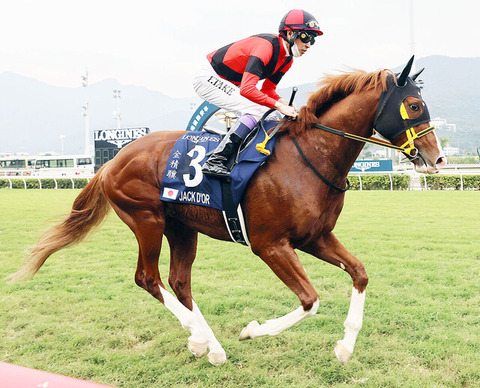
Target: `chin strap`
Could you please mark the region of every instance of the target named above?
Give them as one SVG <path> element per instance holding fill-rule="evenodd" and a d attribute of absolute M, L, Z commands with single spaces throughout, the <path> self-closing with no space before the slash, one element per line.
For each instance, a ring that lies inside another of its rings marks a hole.
<path fill-rule="evenodd" d="M 301 56 L 301 55 L 298 47 L 296 43 L 295 43 L 292 49 L 291 48 L 292 54 L 295 58 L 297 58 Z"/>
<path fill-rule="evenodd" d="M 294 45 L 296 49 L 296 53 L 299 54 L 298 49 L 298 47 L 296 47 L 295 42 L 297 38 L 299 33 L 295 31 L 291 31 L 293 32 L 292 37 L 290 40 L 287 40 L 286 36 L 285 39 L 289 45 L 289 55 L 296 57 L 300 55 L 295 55 L 293 51 L 292 52 Z"/>

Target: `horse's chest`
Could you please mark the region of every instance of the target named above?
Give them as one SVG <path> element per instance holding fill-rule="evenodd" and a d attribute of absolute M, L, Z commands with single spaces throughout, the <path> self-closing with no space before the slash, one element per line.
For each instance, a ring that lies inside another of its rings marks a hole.
<path fill-rule="evenodd" d="M 319 235 L 327 233 L 333 230 L 341 210 L 341 206 L 336 203 L 332 203 L 328 201 L 312 201 L 304 204 L 306 205 L 296 210 L 293 222 L 296 226 L 296 233 L 298 238 L 307 238 L 311 235 Z"/>

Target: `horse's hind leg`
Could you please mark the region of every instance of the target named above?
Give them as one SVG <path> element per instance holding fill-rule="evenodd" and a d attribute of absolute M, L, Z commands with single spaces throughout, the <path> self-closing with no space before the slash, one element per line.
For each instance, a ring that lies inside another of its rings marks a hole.
<path fill-rule="evenodd" d="M 209 348 L 208 360 L 215 365 L 219 365 L 226 362 L 226 355 L 224 350 L 216 338 L 212 330 L 207 323 L 192 297 L 191 290 L 191 270 L 196 254 L 197 236 L 197 232 L 182 224 L 169 218 L 165 234 L 169 242 L 171 254 L 170 267 L 169 284 L 179 300 L 193 315 L 191 318 L 190 329 L 192 334 L 189 338 L 188 345 L 189 350 L 197 357 L 203 356 Z M 181 309 L 181 305 L 176 307 Z M 166 292 L 162 289 L 162 293 Z"/>
<path fill-rule="evenodd" d="M 139 254 L 135 280 L 136 284 L 144 289 L 161 302 L 177 317 L 184 328 L 190 330 L 193 339 L 200 343 L 210 343 L 209 338 L 205 333 L 204 323 L 197 317 L 201 315 L 191 297 L 190 286 L 190 269 L 195 256 L 196 240 L 196 234 L 190 235 L 192 239 L 185 236 L 184 246 L 181 251 L 187 252 L 184 264 L 187 269 L 184 272 L 184 280 L 182 285 L 182 276 L 173 282 L 175 288 L 182 301 L 188 308 L 167 291 L 161 280 L 158 266 L 163 234 L 167 234 L 165 217 L 162 209 L 146 209 L 127 212 L 120 209 L 117 205 L 113 204 L 114 209 L 118 215 L 133 231 L 137 239 L 139 247 Z M 220 364 L 222 359 L 215 354 L 208 358 L 212 364 Z M 218 343 L 223 353 L 223 363 L 226 359 L 225 353 Z M 173 251 L 180 251 L 177 246 Z"/>
<path fill-rule="evenodd" d="M 260 325 L 256 320 L 251 322 L 242 331 L 239 339 L 243 340 L 265 335 L 277 335 L 295 324 L 305 318 L 316 314 L 319 305 L 318 296 L 302 266 L 293 248 L 287 243 L 283 244 L 271 245 L 266 248 L 254 249 L 256 244 L 252 241 L 252 248 L 266 263 L 283 282 L 297 295 L 301 302 L 302 306 L 288 314 L 279 318 L 269 320 L 265 323 Z M 261 246 L 266 245 L 259 241 Z"/>
<path fill-rule="evenodd" d="M 344 324 L 345 328 L 345 334 L 344 339 L 337 342 L 335 349 L 335 353 L 339 361 L 343 364 L 347 363 L 353 352 L 356 340 L 363 323 L 363 317 L 365 298 L 365 290 L 368 283 L 368 278 L 363 264 L 344 247 L 334 235 L 333 233 L 329 233 L 316 241 L 308 245 L 301 248 L 305 252 L 339 267 L 346 271 L 351 275 L 353 282 L 353 286 L 350 305 L 347 318 Z"/>

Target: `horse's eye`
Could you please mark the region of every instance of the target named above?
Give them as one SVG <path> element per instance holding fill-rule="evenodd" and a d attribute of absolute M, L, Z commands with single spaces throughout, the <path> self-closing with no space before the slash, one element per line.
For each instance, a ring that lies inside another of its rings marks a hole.
<path fill-rule="evenodd" d="M 409 107 L 412 111 L 416 112 L 420 110 L 420 108 L 418 104 L 410 104 Z"/>

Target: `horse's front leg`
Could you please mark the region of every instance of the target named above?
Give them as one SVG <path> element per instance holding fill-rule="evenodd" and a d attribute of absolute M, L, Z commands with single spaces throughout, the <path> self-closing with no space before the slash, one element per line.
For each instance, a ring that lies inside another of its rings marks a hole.
<path fill-rule="evenodd" d="M 335 353 L 340 363 L 345 364 L 347 363 L 353 352 L 356 340 L 363 323 L 363 317 L 365 298 L 365 290 L 368 283 L 368 277 L 366 273 L 364 265 L 343 246 L 337 238 L 331 232 L 326 235 L 321 237 L 316 241 L 300 248 L 301 250 L 330 263 L 337 266 L 346 271 L 351 275 L 353 282 L 353 286 L 350 305 L 347 318 L 344 324 L 345 328 L 345 334 L 344 339 L 337 342 L 335 349 Z"/>

